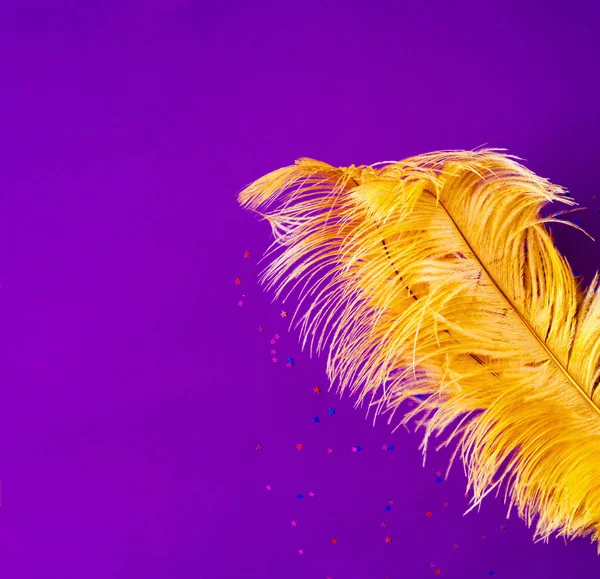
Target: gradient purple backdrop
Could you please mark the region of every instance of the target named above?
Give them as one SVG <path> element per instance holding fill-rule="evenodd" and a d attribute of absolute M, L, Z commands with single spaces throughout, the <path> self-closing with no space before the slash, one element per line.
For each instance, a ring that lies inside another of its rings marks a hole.
<path fill-rule="evenodd" d="M 338 165 L 373 163 L 442 148 L 504 147 L 523 158 L 530 169 L 570 189 L 576 200 L 591 210 L 573 215 L 592 236 L 600 237 L 597 193 L 599 12 L 594 2 L 449 3 L 445 2 L 204 2 L 196 0 L 19 2 L 11 0 L 0 6 L 1 203 L 0 210 L 0 485 L 0 578 L 39 578 L 368 579 L 416 579 L 433 576 L 464 579 L 481 577 L 554 579 L 597 577 L 600 559 L 587 540 L 533 544 L 531 531 L 513 515 L 502 532 L 506 508 L 492 496 L 465 518 L 464 477 L 458 462 L 445 483 L 436 483 L 435 470 L 445 470 L 449 452 L 431 453 L 424 469 L 418 449 L 421 437 L 378 421 L 375 428 L 350 398 L 339 400 L 327 390 L 324 359 L 308 359 L 271 298 L 257 287 L 258 259 L 270 241 L 270 227 L 236 205 L 235 194 L 253 179 L 305 155 Z M 557 243 L 577 272 L 589 278 L 598 267 L 597 245 L 572 229 L 555 228 Z M 277 331 L 280 362 L 271 363 L 268 339 Z M 284 367 L 287 356 L 295 358 L 292 370 Z"/>

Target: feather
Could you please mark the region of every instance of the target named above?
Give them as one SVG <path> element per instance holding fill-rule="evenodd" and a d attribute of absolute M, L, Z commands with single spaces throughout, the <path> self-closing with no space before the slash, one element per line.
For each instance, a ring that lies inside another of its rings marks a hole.
<path fill-rule="evenodd" d="M 278 299 L 286 288 L 289 294 L 301 285 L 299 306 L 294 314 L 303 350 L 309 343 L 309 353 L 327 351 L 327 375 L 341 396 L 348 388 L 359 389 L 358 406 L 366 400 L 376 416 L 387 412 L 390 424 L 403 401 L 411 397 L 418 405 L 399 420 L 397 427 L 415 418 L 424 432 L 421 448 L 425 457 L 430 438 L 444 435 L 436 448 L 455 444 L 449 468 L 457 455 L 463 461 L 473 509 L 490 491 L 504 489 L 504 500 L 534 531 L 534 539 L 547 541 L 551 536 L 600 538 L 600 308 L 598 274 L 586 290 L 581 288 L 568 263 L 557 249 L 546 223 L 562 222 L 561 212 L 542 218 L 541 209 L 551 203 L 576 204 L 562 188 L 532 173 L 514 158 L 494 148 L 474 151 L 442 151 L 369 166 L 335 167 L 306 157 L 259 179 L 239 193 L 238 203 L 269 221 L 275 238 L 264 258 L 280 250 L 261 274 L 260 281 Z"/>

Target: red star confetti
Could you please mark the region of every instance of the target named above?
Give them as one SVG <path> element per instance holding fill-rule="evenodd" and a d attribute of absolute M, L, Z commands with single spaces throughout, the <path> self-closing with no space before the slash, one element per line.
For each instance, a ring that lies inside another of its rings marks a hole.
<path fill-rule="evenodd" d="M 433 572 L 437 575 L 438 575 L 442 572 L 441 571 L 439 568 L 437 569 Z"/>
<path fill-rule="evenodd" d="M 302 443 L 298 443 L 296 446 L 297 450 L 302 450 L 303 446 L 303 444 Z"/>
<path fill-rule="evenodd" d="M 251 253 L 249 251 L 245 251 L 244 254 L 244 258 L 246 258 L 246 259 L 250 257 Z"/>
<path fill-rule="evenodd" d="M 317 394 L 319 394 L 321 391 L 320 387 L 316 386 L 317 387 L 313 388 L 313 392 Z"/>
<path fill-rule="evenodd" d="M 430 518 L 432 516 L 432 512 L 430 511 L 426 511 L 425 516 L 426 514 L 426 517 Z"/>
<path fill-rule="evenodd" d="M 240 285 L 242 281 L 241 278 L 237 277 L 235 280 L 235 284 L 238 285 Z"/>
<path fill-rule="evenodd" d="M 385 538 L 385 542 L 387 543 L 391 543 L 392 542 L 392 538 L 388 536 L 388 537 Z"/>
<path fill-rule="evenodd" d="M 280 314 L 280 315 L 282 318 L 286 318 L 288 317 L 288 313 L 284 310 L 282 310 Z"/>
<path fill-rule="evenodd" d="M 333 544 L 337 544 L 338 541 L 335 537 L 331 539 L 331 543 Z"/>

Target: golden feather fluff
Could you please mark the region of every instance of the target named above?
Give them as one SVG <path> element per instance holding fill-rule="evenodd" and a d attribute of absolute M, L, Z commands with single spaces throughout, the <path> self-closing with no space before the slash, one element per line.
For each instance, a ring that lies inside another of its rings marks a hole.
<path fill-rule="evenodd" d="M 410 396 L 419 403 L 399 424 L 418 416 L 425 433 L 421 448 L 425 454 L 430 436 L 448 433 L 439 448 L 455 440 L 456 446 L 450 465 L 458 453 L 464 464 L 474 508 L 493 488 L 505 490 L 505 500 L 535 532 L 535 539 L 547 541 L 553 534 L 567 538 L 590 535 L 593 542 L 600 538 L 600 303 L 597 274 L 587 291 L 581 289 L 566 260 L 559 253 L 545 224 L 561 214 L 543 218 L 540 209 L 549 203 L 576 204 L 563 189 L 529 171 L 514 158 L 494 148 L 474 151 L 443 151 L 413 157 L 403 161 L 338 168 L 307 158 L 260 178 L 239 193 L 239 203 L 269 220 L 275 239 L 271 248 L 283 250 L 261 274 L 260 282 L 280 296 L 284 288 L 303 284 L 298 311 L 305 310 L 298 322 L 303 351 L 310 337 L 310 355 L 328 343 L 327 375 L 340 394 L 349 386 L 360 389 L 358 405 L 368 397 L 376 415 L 390 410 L 390 421 L 401 402 Z"/>

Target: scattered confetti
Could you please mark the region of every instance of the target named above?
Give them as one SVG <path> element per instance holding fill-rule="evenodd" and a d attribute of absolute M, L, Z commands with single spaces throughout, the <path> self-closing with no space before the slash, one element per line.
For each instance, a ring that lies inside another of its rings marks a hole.
<path fill-rule="evenodd" d="M 309 494 L 310 497 L 314 497 L 315 495 L 316 494 L 312 491 L 310 491 Z"/>
<path fill-rule="evenodd" d="M 267 491 L 270 491 L 272 489 L 271 485 L 267 484 L 265 487 Z"/>
<path fill-rule="evenodd" d="M 287 368 L 291 368 L 295 365 L 293 363 L 287 362 L 286 361 L 286 366 Z"/>
<path fill-rule="evenodd" d="M 271 344 L 275 344 L 275 339 L 271 339 L 270 342 Z"/>
<path fill-rule="evenodd" d="M 336 544 L 338 541 L 335 537 L 331 539 L 331 543 L 334 544 Z"/>
<path fill-rule="evenodd" d="M 313 388 L 313 392 L 317 394 L 319 394 L 321 392 L 321 388 L 318 386 L 317 386 Z"/>
<path fill-rule="evenodd" d="M 244 254 L 244 258 L 249 258 L 251 254 L 250 251 L 245 251 Z"/>
<path fill-rule="evenodd" d="M 301 450 L 303 449 L 303 445 L 302 443 L 298 443 L 296 446 L 296 449 L 300 451 Z"/>
<path fill-rule="evenodd" d="M 293 358 L 289 357 L 288 357 L 286 361 L 288 362 L 286 363 L 293 364 L 294 362 Z"/>
<path fill-rule="evenodd" d="M 391 504 L 390 506 L 389 504 L 385 506 L 385 510 L 389 512 L 390 510 L 391 512 L 391 507 L 392 509 Z"/>
<path fill-rule="evenodd" d="M 272 357 L 272 363 L 276 363 L 278 362 L 278 358 L 276 357 Z"/>
<path fill-rule="evenodd" d="M 432 516 L 432 512 L 430 511 L 426 511 L 425 516 L 426 514 L 426 517 L 430 518 Z"/>
<path fill-rule="evenodd" d="M 288 317 L 288 313 L 286 311 L 282 310 L 280 314 L 280 315 L 282 318 L 286 318 Z"/>
<path fill-rule="evenodd" d="M 433 572 L 437 575 L 438 575 L 442 572 L 441 571 L 439 568 L 437 569 Z"/>
<path fill-rule="evenodd" d="M 329 454 L 333 453 L 334 449 L 330 447 L 330 448 L 327 449 L 328 454 Z"/>
<path fill-rule="evenodd" d="M 260 333 L 264 332 L 264 328 L 261 324 L 258 328 L 258 332 Z"/>
<path fill-rule="evenodd" d="M 436 483 L 439 483 L 437 484 L 441 483 L 443 479 L 442 478 L 438 476 L 437 478 L 436 476 Z"/>
<path fill-rule="evenodd" d="M 446 501 L 443 502 L 443 507 L 448 507 L 448 504 L 450 504 Z"/>
<path fill-rule="evenodd" d="M 319 417 L 318 416 L 314 416 L 316 417 L 313 417 L 313 422 L 315 423 L 319 423 L 320 421 Z"/>
<path fill-rule="evenodd" d="M 356 453 L 361 451 L 361 447 L 359 446 L 354 446 L 351 448 L 352 452 Z"/>
<path fill-rule="evenodd" d="M 280 336 L 277 332 L 274 336 L 275 341 L 276 340 L 279 340 Z"/>
<path fill-rule="evenodd" d="M 505 525 L 500 525 L 500 529 L 501 531 L 505 531 L 507 528 L 507 526 Z"/>
<path fill-rule="evenodd" d="M 488 574 L 492 576 L 493 575 L 496 573 L 492 570 L 490 570 Z"/>
<path fill-rule="evenodd" d="M 460 546 L 458 544 L 454 543 L 453 546 L 454 549 L 456 549 Z"/>
<path fill-rule="evenodd" d="M 237 277 L 235 280 L 235 284 L 237 285 L 241 285 L 242 280 L 240 279 L 242 278 Z"/>
<path fill-rule="evenodd" d="M 302 493 L 299 493 L 297 496 L 298 499 L 303 499 L 304 497 Z"/>
<path fill-rule="evenodd" d="M 258 443 L 255 448 L 259 451 L 263 449 L 263 445 L 260 443 Z"/>
<path fill-rule="evenodd" d="M 385 538 L 385 542 L 387 543 L 391 543 L 392 542 L 392 538 L 388 536 L 388 537 Z"/>
<path fill-rule="evenodd" d="M 277 350 L 275 349 L 273 349 L 269 352 L 273 355 L 276 355 L 277 354 Z"/>
<path fill-rule="evenodd" d="M 381 528 L 386 528 L 387 526 L 385 522 L 381 522 L 380 525 Z"/>
<path fill-rule="evenodd" d="M 293 520 L 291 522 L 292 527 L 297 527 L 298 524 L 297 521 Z"/>
<path fill-rule="evenodd" d="M 303 549 L 299 549 L 298 552 L 300 555 L 304 554 L 304 550 Z"/>
<path fill-rule="evenodd" d="M 488 537 L 484 534 L 481 535 L 481 540 L 486 540 L 487 538 Z"/>
<path fill-rule="evenodd" d="M 436 477 L 440 477 L 442 476 L 442 472 L 438 470 L 435 474 L 436 474 Z"/>
<path fill-rule="evenodd" d="M 244 306 L 243 305 L 243 300 L 238 300 L 237 305 L 240 307 Z"/>
<path fill-rule="evenodd" d="M 335 414 L 335 409 L 331 408 L 328 409 L 328 413 L 331 417 L 332 416 Z"/>

